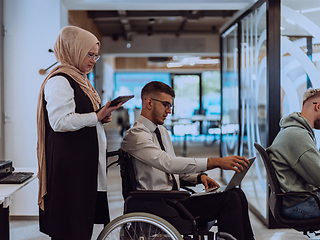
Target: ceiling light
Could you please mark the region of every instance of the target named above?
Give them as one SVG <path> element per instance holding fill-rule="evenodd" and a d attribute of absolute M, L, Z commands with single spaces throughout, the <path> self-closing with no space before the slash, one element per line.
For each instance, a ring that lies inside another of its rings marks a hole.
<path fill-rule="evenodd" d="M 190 61 L 189 64 L 190 66 L 194 66 L 196 63 L 195 61 Z"/>
<path fill-rule="evenodd" d="M 221 61 L 219 59 L 215 59 L 209 58 L 203 59 L 200 57 L 183 57 L 173 56 L 172 61 L 167 64 L 167 66 L 168 68 L 173 67 L 192 66 L 199 65 L 211 64 L 212 65 L 217 64 Z"/>
<path fill-rule="evenodd" d="M 131 48 L 131 43 L 129 41 L 126 45 L 127 48 Z"/>
<path fill-rule="evenodd" d="M 149 18 L 151 19 L 148 19 L 148 23 L 151 24 L 155 24 L 156 22 L 157 21 L 153 18 Z"/>
<path fill-rule="evenodd" d="M 180 58 L 178 56 L 174 56 L 171 58 L 175 61 L 176 61 Z"/>
<path fill-rule="evenodd" d="M 119 21 L 121 21 L 121 23 L 125 24 L 129 23 L 129 20 L 124 18 L 123 18 Z"/>
<path fill-rule="evenodd" d="M 217 64 L 221 61 L 218 59 L 201 59 L 195 62 L 198 64 Z"/>
<path fill-rule="evenodd" d="M 168 69 L 169 68 L 176 67 L 181 67 L 184 65 L 182 63 L 178 62 L 171 62 L 167 64 Z"/>

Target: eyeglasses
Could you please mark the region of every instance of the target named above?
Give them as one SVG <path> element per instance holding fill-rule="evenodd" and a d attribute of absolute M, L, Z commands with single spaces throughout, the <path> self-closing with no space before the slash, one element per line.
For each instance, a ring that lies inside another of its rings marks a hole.
<path fill-rule="evenodd" d="M 166 101 L 162 101 L 157 99 L 151 98 L 152 100 L 157 101 L 162 103 L 164 107 L 168 110 L 173 108 L 173 104 L 169 103 L 171 102 Z"/>
<path fill-rule="evenodd" d="M 100 59 L 100 55 L 96 55 L 87 53 L 87 56 L 92 60 L 98 61 Z"/>

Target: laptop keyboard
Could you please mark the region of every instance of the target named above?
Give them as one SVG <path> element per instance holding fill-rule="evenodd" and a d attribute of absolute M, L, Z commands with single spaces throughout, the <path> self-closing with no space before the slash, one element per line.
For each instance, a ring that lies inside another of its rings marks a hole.
<path fill-rule="evenodd" d="M 22 183 L 31 177 L 34 173 L 32 172 L 13 172 L 13 173 L 0 179 L 0 184 L 18 184 Z"/>

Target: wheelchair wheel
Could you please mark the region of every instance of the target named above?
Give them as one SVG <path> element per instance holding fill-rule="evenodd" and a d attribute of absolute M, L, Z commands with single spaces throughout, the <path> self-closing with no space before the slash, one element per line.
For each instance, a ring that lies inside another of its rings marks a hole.
<path fill-rule="evenodd" d="M 115 219 L 108 224 L 98 236 L 97 240 L 151 240 L 182 240 L 180 233 L 167 221 L 155 215 L 147 213 L 137 212 L 123 215 Z"/>

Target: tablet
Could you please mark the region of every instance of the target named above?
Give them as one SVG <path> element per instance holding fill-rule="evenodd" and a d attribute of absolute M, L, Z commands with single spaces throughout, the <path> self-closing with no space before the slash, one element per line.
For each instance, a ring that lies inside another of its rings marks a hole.
<path fill-rule="evenodd" d="M 133 98 L 135 96 L 133 95 L 129 95 L 125 96 L 120 96 L 112 100 L 110 105 L 108 106 L 110 107 L 118 105 L 120 102 L 124 103 Z"/>

